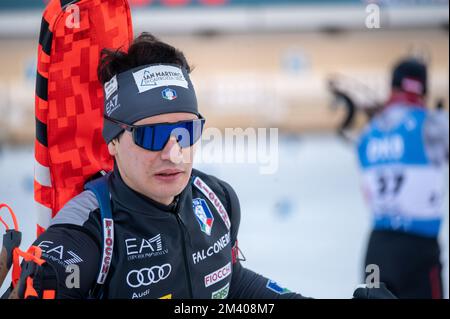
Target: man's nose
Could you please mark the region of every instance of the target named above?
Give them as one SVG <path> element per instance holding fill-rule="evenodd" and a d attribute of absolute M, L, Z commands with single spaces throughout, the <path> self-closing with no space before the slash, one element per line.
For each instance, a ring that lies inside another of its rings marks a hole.
<path fill-rule="evenodd" d="M 177 164 L 181 162 L 183 157 L 182 150 L 175 136 L 171 136 L 164 148 L 161 152 L 161 159 L 165 160 L 169 160 L 172 162 Z"/>

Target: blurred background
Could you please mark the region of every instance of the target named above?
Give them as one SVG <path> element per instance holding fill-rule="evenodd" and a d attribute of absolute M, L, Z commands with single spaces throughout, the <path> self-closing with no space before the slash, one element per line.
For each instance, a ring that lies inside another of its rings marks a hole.
<path fill-rule="evenodd" d="M 330 75 L 337 74 L 346 78 L 349 86 L 368 103 L 383 102 L 389 95 L 391 68 L 398 60 L 411 54 L 421 54 L 429 62 L 430 92 L 428 102 L 432 107 L 440 99 L 448 109 L 449 93 L 449 1 L 419 0 L 415 1 L 301 0 L 130 0 L 135 34 L 145 31 L 151 32 L 182 50 L 195 69 L 192 75 L 202 111 L 210 127 L 279 128 L 278 170 L 272 175 L 261 175 L 255 164 L 212 164 L 200 163 L 196 166 L 227 181 L 237 190 L 242 208 L 240 244 L 247 259 L 246 266 L 274 279 L 282 285 L 306 295 L 321 298 L 349 298 L 356 284 L 362 282 L 362 264 L 370 223 L 370 216 L 361 193 L 357 158 L 353 145 L 337 137 L 336 130 L 345 115 L 344 109 L 331 107 L 332 98 L 326 82 Z M 46 2 L 41 0 L 0 0 L 0 202 L 8 202 L 19 216 L 25 235 L 23 248 L 33 241 L 35 220 L 33 198 L 34 96 L 37 48 L 42 11 Z M 445 294 L 448 299 L 448 193 L 445 203 L 446 217 L 441 233 Z M 380 14 L 379 25 L 367 24 L 372 12 L 370 4 L 376 4 Z M 365 116 L 357 116 L 357 129 L 365 125 Z"/>

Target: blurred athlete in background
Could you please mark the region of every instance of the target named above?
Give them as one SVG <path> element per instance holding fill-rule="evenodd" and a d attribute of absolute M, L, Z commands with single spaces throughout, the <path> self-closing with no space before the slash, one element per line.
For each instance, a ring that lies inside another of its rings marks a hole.
<path fill-rule="evenodd" d="M 443 202 L 445 191 L 444 169 L 448 163 L 449 143 L 449 121 L 448 112 L 442 110 L 442 103 L 435 111 L 426 107 L 426 101 L 428 90 L 427 65 L 419 59 L 408 58 L 401 61 L 395 66 L 393 71 L 390 97 L 384 105 L 374 105 L 370 108 L 358 108 L 364 111 L 370 120 L 356 141 L 359 160 L 361 168 L 364 194 L 372 214 L 373 222 L 365 259 L 365 266 L 378 265 L 380 272 L 380 281 L 385 282 L 390 290 L 400 298 L 442 298 L 442 287 L 440 253 L 438 236 L 443 215 Z M 343 100 L 347 108 L 347 116 L 339 130 L 341 136 L 352 125 L 352 121 L 358 107 L 349 94 L 339 89 L 333 81 L 329 83 L 334 95 Z"/>

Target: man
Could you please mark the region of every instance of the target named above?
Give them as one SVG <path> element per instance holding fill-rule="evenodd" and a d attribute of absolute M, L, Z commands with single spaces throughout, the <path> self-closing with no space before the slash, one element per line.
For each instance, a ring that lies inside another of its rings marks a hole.
<path fill-rule="evenodd" d="M 205 121 L 198 111 L 195 92 L 189 76 L 190 68 L 183 53 L 148 34 L 143 34 L 135 40 L 127 52 L 104 51 L 98 72 L 100 81 L 104 84 L 105 102 L 103 136 L 115 161 L 114 172 L 87 184 L 87 190 L 70 200 L 57 215 L 50 226 L 34 244 L 41 248 L 44 263 L 32 270 L 32 289 L 18 288 L 17 296 L 45 297 L 46 292 L 54 292 L 55 298 L 202 298 L 206 299 L 243 298 L 302 298 L 302 296 L 280 287 L 273 281 L 243 267 L 240 262 L 237 236 L 240 222 L 240 207 L 237 195 L 228 183 L 191 168 L 194 145 L 200 138 Z M 357 289 L 356 298 L 371 298 L 371 289 Z M 391 297 L 380 289 L 373 297 Z"/>
<path fill-rule="evenodd" d="M 392 79 L 392 94 L 381 113 L 373 118 L 360 136 L 358 150 L 363 177 L 364 193 L 369 204 L 373 215 L 373 228 L 368 245 L 365 265 L 379 265 L 381 279 L 394 294 L 400 298 L 442 298 L 442 288 L 440 255 L 438 236 L 443 214 L 442 206 L 445 193 L 444 176 L 444 169 L 448 161 L 449 139 L 449 124 L 448 113 L 441 110 L 426 110 L 425 103 L 427 92 L 427 71 L 425 63 L 415 59 L 405 59 L 395 66 Z"/>

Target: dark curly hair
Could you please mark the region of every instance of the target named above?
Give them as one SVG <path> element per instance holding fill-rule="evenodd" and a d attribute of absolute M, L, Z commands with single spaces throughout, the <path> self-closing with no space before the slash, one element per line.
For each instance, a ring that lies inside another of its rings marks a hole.
<path fill-rule="evenodd" d="M 103 49 L 100 56 L 100 60 L 97 72 L 99 81 L 103 84 L 109 81 L 113 76 L 133 68 L 143 65 L 161 63 L 166 63 L 175 64 L 185 68 L 190 73 L 191 69 L 183 52 L 168 44 L 157 39 L 153 34 L 143 32 L 140 36 L 136 38 L 130 46 L 127 52 L 121 51 L 121 49 L 112 50 L 110 49 Z"/>

